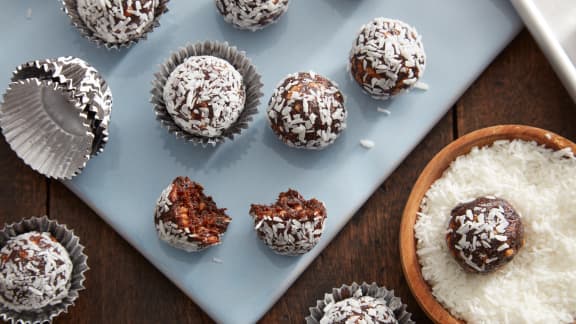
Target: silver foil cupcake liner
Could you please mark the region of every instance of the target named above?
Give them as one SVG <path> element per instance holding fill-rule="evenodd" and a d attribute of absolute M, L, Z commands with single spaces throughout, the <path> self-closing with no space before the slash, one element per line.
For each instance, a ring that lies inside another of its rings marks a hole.
<path fill-rule="evenodd" d="M 256 68 L 243 52 L 225 42 L 205 41 L 197 43 L 190 44 L 171 54 L 169 58 L 160 67 L 160 71 L 155 74 L 155 79 L 153 83 L 151 102 L 154 106 L 154 111 L 157 119 L 169 132 L 177 137 L 185 140 L 194 144 L 200 144 L 204 146 L 210 145 L 214 146 L 225 141 L 227 139 L 233 140 L 234 136 L 241 133 L 242 130 L 247 128 L 253 117 L 258 111 L 258 107 L 260 103 L 260 99 L 263 95 L 261 90 L 263 86 L 260 75 L 256 72 Z M 188 58 L 194 56 L 203 56 L 201 55 L 213 56 L 226 60 L 241 74 L 245 86 L 246 96 L 244 108 L 237 120 L 218 137 L 205 137 L 188 133 L 181 128 L 173 121 L 172 117 L 167 110 L 163 95 L 163 90 L 168 78 L 174 69 Z"/>
<path fill-rule="evenodd" d="M 112 94 L 106 82 L 97 70 L 81 59 L 72 57 L 59 57 L 57 58 L 31 61 L 18 66 L 13 73 L 10 84 L 4 95 L 4 102 L 0 110 L 0 126 L 8 143 L 21 159 L 33 169 L 46 176 L 58 179 L 68 179 L 80 173 L 90 158 L 103 151 L 108 138 L 112 104 Z"/>
<path fill-rule="evenodd" d="M 65 85 L 68 90 L 73 92 L 76 98 L 86 105 L 86 110 L 91 121 L 91 127 L 95 136 L 92 153 L 94 156 L 103 151 L 109 135 L 108 130 L 112 108 L 112 93 L 106 82 L 97 70 L 86 62 L 78 58 L 68 57 L 61 57 L 53 60 L 54 64 L 58 67 L 54 74 L 61 84 Z"/>
<path fill-rule="evenodd" d="M 0 126 L 7 142 L 20 158 L 33 169 L 49 177 L 61 179 L 68 179 L 80 172 L 90 158 L 94 139 L 94 135 L 91 131 L 87 115 L 84 110 L 84 106 L 74 97 L 72 93 L 62 89 L 58 84 L 51 81 L 30 78 L 10 83 L 3 97 L 4 101 L 0 110 Z"/>
<path fill-rule="evenodd" d="M 79 295 L 79 291 L 84 290 L 85 273 L 89 268 L 87 264 L 87 256 L 84 252 L 84 247 L 80 243 L 79 237 L 75 235 L 73 231 L 55 221 L 44 217 L 32 217 L 13 224 L 7 225 L 0 231 L 0 247 L 4 246 L 9 239 L 15 236 L 32 231 L 44 232 L 48 232 L 67 250 L 73 265 L 71 277 L 71 285 L 67 296 L 58 304 L 46 306 L 39 310 L 35 311 L 15 311 L 8 308 L 4 305 L 0 303 L 0 317 L 5 321 L 13 323 L 30 324 L 50 322 L 57 316 L 68 311 L 69 307 L 72 306 Z"/>
<path fill-rule="evenodd" d="M 12 81 L 24 80 L 32 77 L 44 80 L 50 80 L 57 83 L 68 91 L 73 93 L 74 97 L 85 106 L 86 112 L 90 121 L 90 125 L 95 137 L 92 151 L 92 155 L 96 155 L 103 151 L 104 147 L 108 140 L 109 135 L 108 130 L 111 115 L 112 105 L 112 95 L 109 87 L 104 79 L 97 70 L 81 59 L 72 57 L 60 57 L 56 58 L 32 61 L 22 64 L 13 72 Z"/>
<path fill-rule="evenodd" d="M 333 288 L 332 293 L 326 294 L 322 300 L 318 300 L 315 307 L 309 307 L 310 315 L 305 318 L 306 324 L 319 324 L 324 314 L 324 310 L 327 305 L 335 303 L 345 299 L 353 297 L 368 296 L 385 301 L 386 304 L 392 311 L 399 324 L 412 324 L 416 323 L 411 318 L 411 313 L 405 311 L 407 307 L 398 297 L 394 296 L 394 291 L 387 290 L 386 288 L 378 286 L 376 283 L 369 284 L 364 282 L 360 285 L 354 282 L 350 285 L 343 285 L 339 288 Z"/>
<path fill-rule="evenodd" d="M 11 80 L 13 82 L 23 80 L 30 78 L 37 78 L 41 80 L 46 80 L 55 82 L 59 82 L 59 80 L 53 76 L 56 67 L 50 60 L 46 59 L 47 60 L 40 60 L 30 61 L 23 64 L 19 65 L 13 73 Z"/>
<path fill-rule="evenodd" d="M 154 19 L 142 32 L 138 37 L 122 43 L 111 43 L 98 37 L 91 29 L 87 27 L 85 23 L 79 15 L 77 4 L 78 0 L 62 0 L 62 10 L 67 14 L 70 19 L 72 26 L 78 30 L 80 34 L 98 47 L 104 47 L 108 49 L 115 49 L 128 48 L 140 41 L 146 40 L 148 34 L 156 28 L 160 26 L 159 19 L 164 13 L 168 12 L 167 3 L 168 5 L 169 0 L 158 0 L 158 5 L 154 12 Z"/>

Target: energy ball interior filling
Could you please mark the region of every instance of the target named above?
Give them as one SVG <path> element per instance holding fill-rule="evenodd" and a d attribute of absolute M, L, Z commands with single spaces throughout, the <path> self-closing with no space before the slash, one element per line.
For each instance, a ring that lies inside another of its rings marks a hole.
<path fill-rule="evenodd" d="M 313 198 L 309 200 L 304 199 L 297 191 L 291 189 L 285 192 L 280 193 L 276 203 L 271 205 L 265 205 L 251 204 L 250 213 L 254 222 L 254 228 L 262 241 L 276 253 L 284 255 L 296 255 L 303 254 L 311 250 L 319 241 L 323 231 L 325 220 L 327 216 L 325 207 L 323 203 Z"/>
<path fill-rule="evenodd" d="M 202 186 L 186 177 L 177 177 L 161 194 L 156 204 L 154 222 L 159 238 L 171 245 L 189 252 L 195 252 L 221 243 L 222 236 L 226 231 L 231 219 L 226 213 L 224 208 L 219 208 L 211 197 L 205 195 Z"/>

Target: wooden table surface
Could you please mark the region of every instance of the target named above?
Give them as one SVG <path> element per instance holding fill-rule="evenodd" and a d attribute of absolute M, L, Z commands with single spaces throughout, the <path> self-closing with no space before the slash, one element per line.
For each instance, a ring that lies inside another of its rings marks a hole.
<path fill-rule="evenodd" d="M 345 283 L 373 281 L 392 289 L 406 303 L 416 322 L 425 324 L 429 321 L 412 296 L 403 276 L 399 259 L 398 237 L 401 217 L 405 202 L 418 175 L 430 159 L 442 148 L 456 138 L 471 131 L 491 125 L 515 123 L 542 127 L 576 142 L 576 107 L 554 73 L 549 64 L 528 32 L 524 30 L 497 58 L 391 176 L 383 183 L 334 240 L 262 319 L 262 323 L 302 323 L 310 307 L 326 292 Z M 10 149 L 2 137 L 0 141 L 0 223 L 8 223 L 34 215 L 47 215 L 74 229 L 86 247 L 90 269 L 87 273 L 86 289 L 70 312 L 58 318 L 55 323 L 208 323 L 213 322 L 207 315 L 74 195 L 58 182 L 46 179 L 23 164 Z"/>

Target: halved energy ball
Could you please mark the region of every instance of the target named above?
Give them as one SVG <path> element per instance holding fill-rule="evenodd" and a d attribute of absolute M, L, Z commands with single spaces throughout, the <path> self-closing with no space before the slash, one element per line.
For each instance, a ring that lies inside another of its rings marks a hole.
<path fill-rule="evenodd" d="M 303 254 L 309 251 L 317 244 L 321 237 L 323 230 L 326 217 L 326 209 L 323 203 L 313 198 L 309 200 L 304 199 L 297 191 L 291 189 L 285 192 L 280 193 L 276 203 L 271 205 L 265 205 L 251 204 L 250 213 L 254 222 L 254 227 L 259 238 L 269 247 L 275 252 L 279 254 L 293 256 Z"/>
<path fill-rule="evenodd" d="M 175 247 L 190 252 L 198 251 L 221 243 L 221 239 L 232 219 L 225 212 L 225 208 L 218 208 L 212 197 L 204 195 L 202 186 L 186 177 L 177 177 L 161 194 L 156 204 L 154 222 L 159 238 Z"/>

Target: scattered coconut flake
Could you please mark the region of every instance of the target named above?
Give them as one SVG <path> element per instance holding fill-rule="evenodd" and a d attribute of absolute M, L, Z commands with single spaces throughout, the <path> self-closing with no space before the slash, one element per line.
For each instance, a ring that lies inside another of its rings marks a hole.
<path fill-rule="evenodd" d="M 261 227 L 264 221 L 263 219 L 255 225 L 254 229 L 257 230 Z"/>
<path fill-rule="evenodd" d="M 576 177 L 570 175 L 576 174 L 576 159 L 570 150 L 553 151 L 535 143 L 518 140 L 510 141 L 497 141 L 489 147 L 473 148 L 469 154 L 458 157 L 426 193 L 414 228 L 417 241 L 417 252 L 423 276 L 430 285 L 434 296 L 455 316 L 469 323 L 574 323 L 576 312 L 576 249 L 576 199 Z M 446 223 L 452 208 L 462 202 L 489 195 L 496 195 L 510 202 L 522 217 L 525 233 L 525 244 L 511 262 L 499 270 L 488 275 L 477 275 L 464 272 L 450 252 L 445 241 Z"/>
<path fill-rule="evenodd" d="M 422 90 L 425 91 L 429 90 L 429 85 L 426 83 L 419 81 L 415 83 L 413 87 L 416 89 Z"/>
<path fill-rule="evenodd" d="M 26 13 L 26 17 L 27 19 L 31 19 L 32 17 L 32 8 L 28 8 Z"/>
<path fill-rule="evenodd" d="M 222 264 L 223 262 L 223 260 L 219 258 L 215 257 L 213 257 L 212 261 L 213 263 Z"/>
<path fill-rule="evenodd" d="M 381 107 L 377 107 L 377 111 L 382 113 L 386 115 L 387 116 L 391 115 L 391 111 L 388 109 Z"/>
<path fill-rule="evenodd" d="M 361 141 L 360 139 L 360 145 L 363 147 L 367 149 L 370 149 L 374 147 L 375 145 L 375 143 L 371 140 L 366 139 L 362 139 Z"/>

